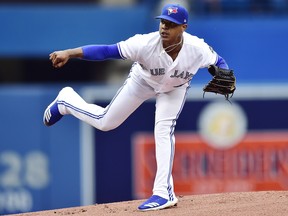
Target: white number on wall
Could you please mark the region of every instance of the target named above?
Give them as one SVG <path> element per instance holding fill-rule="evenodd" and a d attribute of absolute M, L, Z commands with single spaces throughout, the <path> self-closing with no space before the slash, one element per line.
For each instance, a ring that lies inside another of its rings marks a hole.
<path fill-rule="evenodd" d="M 0 166 L 2 166 L 4 167 L 4 171 L 1 175 L 0 173 L 0 185 L 5 188 L 14 187 L 20 187 L 21 185 L 21 176 L 20 178 L 21 172 L 21 158 L 18 153 L 10 151 L 8 151 L 0 153 Z"/>
<path fill-rule="evenodd" d="M 49 183 L 49 160 L 47 156 L 43 153 L 39 151 L 32 151 L 23 156 L 16 152 L 12 151 L 5 151 L 0 153 L 0 187 L 5 188 L 15 188 L 25 186 L 35 189 L 41 189 L 46 187 Z"/>

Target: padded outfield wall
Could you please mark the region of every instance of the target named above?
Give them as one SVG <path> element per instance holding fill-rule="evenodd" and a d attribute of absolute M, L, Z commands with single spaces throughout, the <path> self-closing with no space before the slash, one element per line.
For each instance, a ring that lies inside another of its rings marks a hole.
<path fill-rule="evenodd" d="M 118 128 L 109 132 L 100 132 L 70 116 L 66 116 L 55 126 L 47 128 L 42 123 L 43 111 L 64 84 L 59 85 L 23 86 L 1 86 L 0 91 L 1 106 L 0 111 L 1 126 L 0 147 L 0 214 L 35 211 L 144 198 L 151 193 L 155 169 L 154 143 L 153 139 L 154 101 L 150 100 L 146 102 Z M 185 106 L 176 127 L 176 148 L 174 172 L 176 193 L 180 195 L 236 191 L 277 190 L 287 190 L 288 142 L 287 110 L 288 106 L 287 85 L 263 85 L 255 86 L 238 84 L 238 89 L 232 100 L 232 106 L 220 96 L 208 95 L 202 99 L 202 85 L 194 85 L 191 89 Z M 120 86 L 102 86 L 70 85 L 90 102 L 106 106 Z"/>

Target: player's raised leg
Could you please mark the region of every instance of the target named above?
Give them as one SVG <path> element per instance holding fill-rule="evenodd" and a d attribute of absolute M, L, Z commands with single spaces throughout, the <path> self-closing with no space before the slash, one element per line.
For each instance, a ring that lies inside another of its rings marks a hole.
<path fill-rule="evenodd" d="M 55 123 L 60 120 L 63 115 L 70 114 L 83 121 L 100 130 L 105 131 L 111 130 L 119 126 L 122 122 L 126 120 L 130 114 L 134 112 L 144 101 L 153 96 L 154 96 L 155 92 L 145 85 L 141 85 L 141 81 L 138 80 L 137 82 L 129 77 L 126 81 L 124 85 L 119 90 L 108 106 L 104 108 L 95 104 L 89 104 L 81 97 L 72 88 L 68 87 L 62 89 L 56 99 L 49 105 L 44 114 L 44 124 L 49 126 Z"/>

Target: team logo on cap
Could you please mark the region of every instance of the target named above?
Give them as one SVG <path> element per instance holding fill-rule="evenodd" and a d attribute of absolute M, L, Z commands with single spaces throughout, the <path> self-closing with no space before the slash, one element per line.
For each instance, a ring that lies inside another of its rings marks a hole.
<path fill-rule="evenodd" d="M 178 12 L 178 8 L 176 7 L 170 7 L 166 10 L 168 10 L 168 15 L 172 14 L 176 14 Z"/>

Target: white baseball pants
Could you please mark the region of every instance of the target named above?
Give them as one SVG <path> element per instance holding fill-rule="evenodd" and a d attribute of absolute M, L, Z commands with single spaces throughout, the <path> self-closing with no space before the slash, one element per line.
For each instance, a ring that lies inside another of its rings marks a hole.
<path fill-rule="evenodd" d="M 133 72 L 133 67 L 132 71 L 123 85 L 107 107 L 103 107 L 93 104 L 86 103 L 72 88 L 67 87 L 61 90 L 58 96 L 58 105 L 60 113 L 64 115 L 70 114 L 98 129 L 104 131 L 108 131 L 114 129 L 122 123 L 146 100 L 155 97 L 156 99 L 156 106 L 154 130 L 156 154 L 157 170 L 153 188 L 153 194 L 158 195 L 169 200 L 173 200 L 175 196 L 173 183 L 172 172 L 173 163 L 175 148 L 175 141 L 174 132 L 176 121 L 182 110 L 186 98 L 186 94 L 188 90 L 187 86 L 183 86 L 176 88 L 172 91 L 164 93 L 155 93 L 154 89 L 145 82 L 140 76 Z"/>

